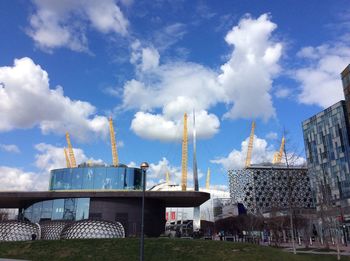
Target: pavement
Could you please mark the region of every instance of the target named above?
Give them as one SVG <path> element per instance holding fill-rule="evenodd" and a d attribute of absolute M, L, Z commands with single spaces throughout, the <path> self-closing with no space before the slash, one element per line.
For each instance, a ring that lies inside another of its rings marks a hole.
<path fill-rule="evenodd" d="M 310 250 L 306 250 L 304 245 L 302 245 L 296 244 L 296 252 L 298 253 L 309 254 L 330 255 L 337 255 L 337 248 L 335 244 L 329 243 L 329 248 L 333 250 L 331 251 L 326 252 L 325 250 L 325 246 L 321 244 L 318 242 L 314 242 L 313 245 L 309 245 Z M 345 245 L 341 244 L 339 245 L 340 255 L 345 256 L 350 256 L 350 245 Z M 290 243 L 284 243 L 279 245 L 284 248 L 284 251 L 291 252 L 293 252 L 292 244 Z"/>

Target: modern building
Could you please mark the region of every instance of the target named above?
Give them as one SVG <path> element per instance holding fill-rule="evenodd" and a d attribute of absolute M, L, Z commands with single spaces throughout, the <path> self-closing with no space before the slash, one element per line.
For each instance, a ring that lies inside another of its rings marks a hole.
<path fill-rule="evenodd" d="M 312 196 L 307 169 L 304 167 L 287 167 L 283 165 L 252 165 L 244 169 L 234 170 L 228 170 L 230 195 L 233 202 L 242 203 L 246 209 L 248 213 L 256 215 L 267 215 L 273 212 L 282 212 L 287 210 L 292 206 L 294 211 L 304 212 L 308 212 L 314 208 L 314 200 Z"/>
<path fill-rule="evenodd" d="M 350 65 L 348 65 L 341 74 L 343 88 L 345 100 L 342 100 L 304 121 L 302 124 L 307 162 L 311 180 L 311 185 L 317 201 L 318 207 L 326 202 L 328 206 L 341 207 L 345 220 L 350 220 L 350 127 L 350 123 L 349 119 L 350 113 Z"/>
<path fill-rule="evenodd" d="M 321 112 L 306 120 L 302 123 L 307 163 L 309 169 L 311 185 L 318 204 L 322 204 L 325 196 L 336 205 L 350 205 L 350 200 L 347 204 L 347 199 L 350 199 L 350 163 L 349 128 L 348 115 L 345 101 L 340 101 Z"/>
<path fill-rule="evenodd" d="M 341 76 L 343 88 L 344 95 L 346 103 L 347 118 L 350 119 L 350 65 L 348 65 L 343 71 L 341 74 Z"/>
<path fill-rule="evenodd" d="M 56 169 L 51 171 L 49 191 L 35 192 L 0 192 L 0 208 L 19 208 L 19 220 L 40 224 L 46 222 L 91 220 L 96 221 L 117 222 L 121 223 L 125 231 L 125 236 L 134 236 L 140 234 L 142 189 L 141 168 L 129 168 L 125 165 L 113 166 L 107 166 L 83 164 L 75 168 Z M 166 219 L 165 207 L 192 207 L 200 205 L 209 199 L 210 195 L 204 192 L 186 191 L 145 191 L 145 235 L 150 236 L 158 236 L 164 231 Z"/>

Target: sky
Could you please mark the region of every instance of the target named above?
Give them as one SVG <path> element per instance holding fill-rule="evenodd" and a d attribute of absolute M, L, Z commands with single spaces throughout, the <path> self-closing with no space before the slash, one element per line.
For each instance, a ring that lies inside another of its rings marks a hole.
<path fill-rule="evenodd" d="M 273 1 L 249 0 L 206 1 L 160 0 L 149 1 L 117 0 L 64 0 L 58 1 L 32 0 L 0 1 L 0 190 L 47 190 L 50 169 L 66 167 L 63 149 L 66 145 L 65 132 L 69 132 L 78 164 L 89 160 L 111 164 L 112 159 L 107 118 L 113 117 L 120 162 L 132 167 L 146 160 L 150 165 L 147 175 L 148 187 L 165 181 L 165 173 L 169 170 L 172 183 L 179 184 L 181 177 L 181 144 L 184 112 L 188 114 L 189 140 L 189 187 L 192 182 L 192 147 L 193 111 L 195 111 L 197 139 L 197 156 L 200 186 L 204 188 L 207 169 L 211 169 L 211 188 L 228 190 L 227 169 L 244 167 L 252 121 L 256 122 L 252 163 L 271 162 L 285 132 L 287 137 L 286 146 L 288 152 L 300 155 L 300 163 L 305 156 L 301 122 L 344 98 L 339 74 L 350 62 L 350 11 L 343 8 L 349 4 L 346 0 Z"/>

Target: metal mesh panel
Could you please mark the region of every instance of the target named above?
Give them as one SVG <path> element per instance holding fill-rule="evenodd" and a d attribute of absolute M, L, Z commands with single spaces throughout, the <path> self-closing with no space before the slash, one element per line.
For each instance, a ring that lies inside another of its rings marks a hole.
<path fill-rule="evenodd" d="M 38 231 L 39 230 L 37 225 L 32 223 L 19 221 L 12 220 L 10 221 L 4 221 L 0 222 L 0 241 L 21 241 L 32 240 L 32 234 L 34 234 L 38 237 L 39 234 Z"/>
<path fill-rule="evenodd" d="M 81 220 L 83 221 L 78 221 L 70 225 L 67 225 L 63 230 L 61 234 L 61 239 L 77 239 L 82 238 L 80 239 L 95 238 L 124 238 L 125 234 L 123 226 L 119 222 L 115 222 L 98 220 Z"/>
<path fill-rule="evenodd" d="M 73 222 L 67 221 L 43 221 L 45 222 L 40 222 L 41 232 L 41 239 L 46 240 L 56 240 L 60 239 L 60 236 L 64 228 L 68 225 L 72 223 Z"/>
<path fill-rule="evenodd" d="M 228 170 L 230 190 L 230 194 L 233 201 L 243 203 L 249 213 L 262 213 L 277 210 L 287 209 L 289 207 L 289 203 L 296 208 L 314 208 L 314 203 L 311 191 L 309 179 L 306 170 L 302 169 L 296 169 L 290 168 L 289 170 L 285 169 L 271 168 L 249 168 L 241 170 Z"/>

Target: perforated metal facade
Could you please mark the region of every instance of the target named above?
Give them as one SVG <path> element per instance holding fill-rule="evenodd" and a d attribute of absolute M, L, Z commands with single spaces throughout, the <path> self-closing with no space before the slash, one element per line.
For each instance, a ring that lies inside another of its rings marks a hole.
<path fill-rule="evenodd" d="M 229 170 L 228 173 L 229 178 L 230 194 L 233 202 L 239 203 L 243 203 L 248 213 L 256 214 L 269 212 L 277 210 L 289 209 L 289 204 L 295 208 L 314 208 L 314 200 L 311 191 L 309 179 L 306 168 L 292 168 L 288 169 L 280 167 L 267 167 L 261 166 L 237 170 Z"/>
<path fill-rule="evenodd" d="M 61 234 L 61 239 L 77 239 L 98 238 L 125 238 L 125 232 L 123 227 L 120 222 L 116 222 L 97 220 L 83 220 L 75 222 L 70 225 L 66 226 L 63 230 Z"/>
<path fill-rule="evenodd" d="M 38 236 L 39 238 L 39 226 L 35 224 L 29 222 L 25 222 L 12 220 L 10 221 L 4 221 L 0 222 L 0 241 L 23 241 L 32 240 L 32 235 L 35 234 L 37 238 Z"/>
<path fill-rule="evenodd" d="M 45 222 L 40 222 L 41 234 L 41 238 L 39 239 L 48 240 L 57 240 L 61 238 L 61 234 L 64 228 L 68 225 L 72 223 L 73 222 L 67 221 L 43 221 Z"/>

